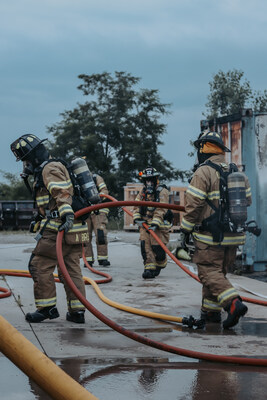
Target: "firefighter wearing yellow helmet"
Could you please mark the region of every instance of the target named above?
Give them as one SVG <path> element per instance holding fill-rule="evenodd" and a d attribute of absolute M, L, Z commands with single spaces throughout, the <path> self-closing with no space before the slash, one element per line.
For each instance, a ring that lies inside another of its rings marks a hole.
<path fill-rule="evenodd" d="M 221 215 L 226 215 L 226 205 L 222 201 L 222 176 L 226 176 L 230 169 L 237 166 L 225 162 L 225 152 L 231 152 L 224 144 L 220 133 L 207 131 L 202 132 L 194 143 L 197 150 L 198 163 L 186 193 L 185 204 L 185 213 L 181 222 L 182 235 L 186 237 L 191 233 L 193 237 L 195 248 L 194 261 L 197 265 L 199 278 L 203 286 L 202 295 L 201 317 L 207 321 L 220 323 L 223 308 L 227 313 L 227 317 L 223 323 L 225 330 L 237 324 L 241 316 L 245 315 L 247 308 L 243 303 L 238 293 L 226 277 L 227 268 L 235 263 L 237 245 L 243 245 L 245 240 L 245 232 L 240 232 L 227 220 L 222 222 Z M 251 205 L 251 190 L 247 177 L 244 177 L 244 192 L 246 206 Z"/>
<path fill-rule="evenodd" d="M 133 211 L 133 217 L 134 223 L 138 225 L 139 229 L 141 246 L 141 253 L 144 265 L 144 271 L 142 275 L 143 279 L 152 279 L 159 275 L 162 270 L 166 267 L 167 263 L 166 253 L 165 252 L 154 238 L 143 226 L 144 222 L 149 225 L 149 229 L 152 229 L 166 246 L 169 240 L 169 231 L 172 225 L 171 220 L 172 213 L 166 209 L 162 208 L 148 207 L 140 206 L 142 207 L 135 207 Z M 154 167 L 148 167 L 139 173 L 139 177 L 144 185 L 142 189 L 138 194 L 135 200 L 138 201 L 151 201 L 156 202 L 169 203 L 169 192 L 166 186 L 159 184 L 159 173 Z"/>

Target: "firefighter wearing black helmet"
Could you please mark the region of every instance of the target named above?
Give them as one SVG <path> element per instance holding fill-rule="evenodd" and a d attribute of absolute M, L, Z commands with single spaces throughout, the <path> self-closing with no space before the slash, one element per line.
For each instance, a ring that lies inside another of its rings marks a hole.
<path fill-rule="evenodd" d="M 220 322 L 222 308 L 228 313 L 223 323 L 224 328 L 229 328 L 237 324 L 241 316 L 245 315 L 247 308 L 243 303 L 238 293 L 226 277 L 227 267 L 233 265 L 235 261 L 237 246 L 244 244 L 245 238 L 244 232 L 232 231 L 222 231 L 217 220 L 219 214 L 221 198 L 220 179 L 221 174 L 229 170 L 229 165 L 225 160 L 225 152 L 231 152 L 224 144 L 220 133 L 207 131 L 200 134 L 198 139 L 194 143 L 197 150 L 198 163 L 195 167 L 195 171 L 188 187 L 185 200 L 185 213 L 181 222 L 181 230 L 183 236 L 193 235 L 195 247 L 194 261 L 197 265 L 199 278 L 203 286 L 202 291 L 202 298 L 201 317 L 208 322 Z M 247 206 L 251 204 L 251 190 L 247 178 L 245 178 L 245 187 Z"/>
<path fill-rule="evenodd" d="M 133 217 L 134 223 L 138 225 L 139 229 L 141 245 L 141 253 L 144 265 L 144 271 L 142 275 L 143 279 L 152 279 L 159 275 L 162 269 L 166 267 L 167 263 L 166 253 L 165 252 L 153 237 L 142 225 L 144 222 L 149 225 L 149 229 L 153 230 L 166 246 L 169 240 L 169 231 L 172 225 L 169 218 L 166 219 L 167 210 L 162 208 L 148 207 L 140 207 L 135 207 L 133 211 Z M 169 192 L 165 185 L 159 185 L 159 173 L 154 167 L 148 167 L 139 173 L 139 177 L 144 185 L 142 189 L 138 194 L 135 200 L 138 201 L 151 201 L 156 202 L 169 203 Z"/>
<path fill-rule="evenodd" d="M 56 289 L 53 274 L 57 262 L 56 245 L 57 231 L 65 231 L 62 248 L 65 264 L 72 279 L 79 290 L 85 297 L 85 288 L 80 267 L 80 260 L 82 248 L 82 243 L 88 241 L 88 234 L 87 225 L 75 220 L 72 205 L 73 188 L 67 168 L 60 161 L 49 160 L 49 154 L 43 143 L 36 135 L 27 134 L 20 137 L 11 144 L 11 149 L 15 156 L 17 161 L 23 161 L 23 172 L 22 176 L 26 182 L 29 175 L 33 175 L 34 181 L 32 193 L 38 208 L 38 217 L 34 224 L 33 231 L 36 232 L 38 226 L 40 230 L 36 238 L 38 242 L 30 258 L 29 267 L 34 283 L 34 292 L 36 311 L 26 314 L 26 321 L 37 323 L 49 318 L 53 319 L 59 316 L 56 306 Z M 64 284 L 68 305 L 67 320 L 78 323 L 84 323 L 84 306 L 73 293 L 65 282 L 60 270 L 59 277 Z"/>

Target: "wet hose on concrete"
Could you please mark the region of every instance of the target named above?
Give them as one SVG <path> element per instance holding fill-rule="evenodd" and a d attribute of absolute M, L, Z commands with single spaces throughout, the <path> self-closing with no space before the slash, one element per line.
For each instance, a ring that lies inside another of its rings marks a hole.
<path fill-rule="evenodd" d="M 267 367 L 267 359 L 259 358 L 249 358 L 244 356 L 236 357 L 220 355 L 216 355 L 205 353 L 184 349 L 155 341 L 124 328 L 108 318 L 93 306 L 80 292 L 72 281 L 65 265 L 62 250 L 62 241 L 64 233 L 63 231 L 58 233 L 56 248 L 57 246 L 58 265 L 68 285 L 75 295 L 90 312 L 100 320 L 114 330 L 136 341 L 157 349 L 186 357 L 199 359 L 209 361 L 219 362 L 231 364 L 235 364 L 259 366 Z M 103 208 L 127 206 L 142 205 L 177 209 L 181 211 L 181 206 L 170 205 L 165 203 L 125 201 L 116 201 L 109 203 L 104 203 L 88 207 L 88 208 L 79 211 L 74 215 L 78 217 L 86 213 L 94 211 Z"/>
<path fill-rule="evenodd" d="M 208 354 L 184 349 L 157 342 L 137 334 L 124 328 L 105 316 L 87 301 L 85 297 L 81 294 L 73 283 L 69 275 L 65 265 L 62 253 L 62 240 L 64 232 L 60 232 L 57 237 L 57 250 L 59 266 L 65 278 L 67 283 L 76 296 L 84 305 L 87 309 L 104 323 L 120 333 L 132 339 L 149 346 L 178 355 L 209 361 L 228 363 L 234 363 L 243 365 L 262 366 L 267 366 L 267 359 L 239 357 L 234 357 Z M 104 203 L 89 207 L 76 213 L 76 217 L 83 215 L 85 213 L 94 211 L 102 208 L 141 205 L 146 205 L 176 209 L 182 212 L 184 207 L 162 203 L 128 201 L 128 202 L 114 200 L 112 203 Z M 197 276 L 189 271 L 166 247 L 166 253 L 187 273 L 195 279 L 198 280 Z M 22 271 L 0 270 L 0 273 L 6 273 L 9 275 L 17 275 L 30 277 L 29 271 Z M 249 299 L 258 304 L 263 305 L 267 305 L 267 302 L 259 302 L 259 300 Z M 159 244 L 163 244 L 153 231 L 148 231 L 153 235 L 154 235 Z M 161 317 L 155 316 L 153 317 L 161 319 Z"/>
<path fill-rule="evenodd" d="M 32 379 L 46 392 L 55 400 L 97 400 L 99 399 L 87 391 L 87 390 L 71 377 L 67 374 L 36 347 L 18 331 L 7 321 L 0 315 L 0 351 L 28 376 Z"/>

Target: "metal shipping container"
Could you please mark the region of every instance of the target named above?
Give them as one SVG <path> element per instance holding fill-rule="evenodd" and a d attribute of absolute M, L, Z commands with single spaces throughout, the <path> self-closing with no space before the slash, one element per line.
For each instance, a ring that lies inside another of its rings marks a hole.
<path fill-rule="evenodd" d="M 201 121 L 201 127 L 202 131 L 207 125 L 210 129 L 221 133 L 224 141 L 225 145 L 231 149 L 231 153 L 226 153 L 226 157 L 227 161 L 236 163 L 240 170 L 245 172 L 249 179 L 252 191 L 252 204 L 248 209 L 248 221 L 252 220 L 256 220 L 262 231 L 260 236 L 256 237 L 250 233 L 247 233 L 247 239 L 243 251 L 244 263 L 248 265 L 254 265 L 254 271 L 265 271 L 267 263 L 267 248 L 266 244 L 267 230 L 267 132 L 267 112 L 261 113 L 256 113 L 249 109 L 245 109 L 239 113 L 223 117 L 210 121 Z"/>
<path fill-rule="evenodd" d="M 13 230 L 22 229 L 29 229 L 30 222 L 33 218 L 33 215 L 36 210 L 34 207 L 34 201 L 28 200 L 21 200 L 17 201 L 13 200 L 2 200 L 0 203 L 0 229 L 4 230 L 7 229 L 15 229 Z"/>

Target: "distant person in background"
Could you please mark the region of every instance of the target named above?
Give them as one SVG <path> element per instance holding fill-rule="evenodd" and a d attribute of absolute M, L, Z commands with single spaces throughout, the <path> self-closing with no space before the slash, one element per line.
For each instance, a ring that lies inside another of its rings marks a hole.
<path fill-rule="evenodd" d="M 142 275 L 143 279 L 152 279 L 159 275 L 162 270 L 166 267 L 167 263 L 166 253 L 151 234 L 143 226 L 144 221 L 150 227 L 148 228 L 154 231 L 162 242 L 166 245 L 169 241 L 169 231 L 172 225 L 171 221 L 173 215 L 171 211 L 163 208 L 157 208 L 149 206 L 136 206 L 133 211 L 133 217 L 134 223 L 138 225 L 139 229 L 141 245 L 141 253 L 144 265 L 144 271 Z M 149 201 L 165 203 L 169 203 L 169 192 L 166 186 L 159 184 L 159 173 L 154 167 L 148 167 L 139 173 L 139 178 L 144 185 L 142 189 L 138 194 L 135 200 L 138 201 Z"/>
<path fill-rule="evenodd" d="M 86 243 L 85 252 L 86 259 L 89 265 L 93 266 L 95 259 L 93 251 L 92 243 L 93 231 L 96 239 L 97 257 L 98 265 L 107 267 L 111 265 L 108 259 L 108 252 L 107 227 L 109 210 L 107 207 L 91 213 L 87 220 L 88 229 L 89 233 L 89 241 L 90 242 Z M 100 194 L 109 194 L 106 184 L 103 178 L 99 175 L 93 173 L 93 177 L 97 188 Z M 100 198 L 104 201 L 105 201 L 105 198 Z"/>

